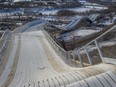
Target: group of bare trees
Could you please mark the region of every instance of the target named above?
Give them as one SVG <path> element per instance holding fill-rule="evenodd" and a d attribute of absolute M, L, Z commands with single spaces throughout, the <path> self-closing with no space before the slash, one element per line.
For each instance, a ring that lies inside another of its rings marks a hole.
<path fill-rule="evenodd" d="M 116 4 L 116 0 L 115 2 L 112 0 L 86 0 L 92 3 L 96 3 L 109 6 L 114 5 Z"/>
<path fill-rule="evenodd" d="M 61 10 L 57 12 L 57 16 L 59 17 L 66 16 L 71 16 L 76 15 L 76 12 L 71 10 Z"/>
<path fill-rule="evenodd" d="M 61 8 L 68 8 L 75 7 L 79 7 L 83 5 L 79 2 L 77 1 L 69 1 L 65 2 L 65 3 L 60 5 Z"/>

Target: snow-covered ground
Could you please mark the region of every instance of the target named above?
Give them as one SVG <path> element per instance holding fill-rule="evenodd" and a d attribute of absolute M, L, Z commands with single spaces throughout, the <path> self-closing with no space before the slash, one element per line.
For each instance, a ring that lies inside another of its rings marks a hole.
<path fill-rule="evenodd" d="M 14 0 L 14 2 L 25 1 L 34 1 L 32 0 Z"/>
<path fill-rule="evenodd" d="M 83 1 L 86 6 L 74 8 L 67 8 L 65 9 L 72 10 L 78 12 L 84 12 L 92 10 L 99 10 L 106 9 L 108 8 L 101 5 L 99 5 L 95 3 L 92 4 L 87 2 L 84 0 L 85 1 L 81 0 L 81 4 Z M 38 13 L 36 12 L 41 13 L 47 15 L 54 15 L 60 10 L 62 9 L 58 9 L 50 8 L 42 7 L 40 8 L 30 8 L 29 10 L 33 11 L 31 12 L 35 12 Z M 13 10 L 4 12 L 3 10 L 1 11 L 0 12 L 1 13 L 3 14 L 2 15 L 10 13 L 9 12 L 13 14 L 14 13 L 19 13 L 23 14 L 23 9 L 20 9 L 20 8 L 16 10 L 11 11 Z M 15 2 L 20 1 L 27 1 L 25 0 L 14 0 Z M 32 0 L 27 0 L 30 1 Z M 93 6 L 94 5 L 96 6 Z M 0 15 L 1 15 L 1 14 L 0 14 Z"/>
<path fill-rule="evenodd" d="M 18 13 L 23 14 L 23 12 L 24 14 L 23 9 L 20 8 L 18 9 L 6 10 L 0 10 L 0 16 L 5 16 L 12 15 Z"/>
<path fill-rule="evenodd" d="M 84 12 L 92 10 L 97 10 L 108 9 L 105 7 L 100 7 L 94 6 L 96 7 L 90 6 L 85 6 L 87 7 L 82 7 L 72 8 L 68 8 L 66 9 L 78 12 Z M 54 15 L 61 9 L 58 10 L 57 8 L 56 10 L 52 10 L 44 11 L 39 11 L 43 14 L 50 15 Z"/>
<path fill-rule="evenodd" d="M 85 0 L 77 0 L 81 3 L 85 3 L 87 1 Z"/>
<path fill-rule="evenodd" d="M 80 30 L 76 30 L 69 33 L 66 33 L 60 36 L 60 38 L 61 38 L 66 41 L 70 41 L 72 39 L 72 35 L 76 37 L 83 37 L 96 33 L 101 31 L 101 29 L 94 30 L 90 29 L 78 29 Z M 59 37 L 58 36 L 58 38 L 59 38 Z"/>
<path fill-rule="evenodd" d="M 79 31 L 75 32 L 74 33 L 75 36 L 79 36 L 83 37 L 88 35 L 101 31 L 99 30 L 77 30 Z"/>
<path fill-rule="evenodd" d="M 99 23 L 100 24 L 106 25 L 110 25 L 116 22 L 116 16 L 114 16 L 111 20 L 110 18 Z"/>

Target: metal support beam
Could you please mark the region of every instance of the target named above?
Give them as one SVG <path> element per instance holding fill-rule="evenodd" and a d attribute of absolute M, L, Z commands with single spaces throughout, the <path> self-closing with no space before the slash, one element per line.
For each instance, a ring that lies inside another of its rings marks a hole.
<path fill-rule="evenodd" d="M 64 60 L 67 64 L 67 53 L 66 51 L 64 55 L 66 56 L 64 56 Z"/>
<path fill-rule="evenodd" d="M 76 66 L 76 61 L 75 56 L 73 51 L 73 56 L 72 54 L 74 62 L 74 66 Z"/>
<path fill-rule="evenodd" d="M 68 51 L 68 55 L 69 65 L 71 65 L 71 62 L 70 51 Z"/>
<path fill-rule="evenodd" d="M 84 67 L 81 57 L 79 51 L 77 51 L 77 53 L 81 66 Z"/>
<path fill-rule="evenodd" d="M 93 65 L 92 62 L 91 58 L 87 49 L 85 45 L 84 47 L 85 51 L 90 64 L 91 65 Z"/>
<path fill-rule="evenodd" d="M 96 40 L 94 41 L 99 53 L 101 59 L 103 63 L 105 62 L 103 58 L 102 52 L 101 52 L 98 42 Z"/>

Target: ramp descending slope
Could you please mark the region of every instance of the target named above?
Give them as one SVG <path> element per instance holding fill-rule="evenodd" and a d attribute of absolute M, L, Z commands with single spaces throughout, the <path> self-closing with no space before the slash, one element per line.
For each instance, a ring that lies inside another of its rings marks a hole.
<path fill-rule="evenodd" d="M 78 17 L 80 18 L 76 18 L 71 22 L 67 25 L 62 28 L 64 30 L 69 30 L 77 28 L 78 25 L 84 17 Z"/>
<path fill-rule="evenodd" d="M 90 87 L 94 84 L 91 80 L 95 78 L 96 81 L 96 75 L 102 74 L 100 75 L 106 76 L 106 77 L 105 81 L 103 78 L 97 77 L 99 78 L 95 84 L 99 83 L 102 80 L 106 82 L 106 81 L 110 82 L 109 81 L 113 82 L 111 87 L 115 87 L 116 85 L 116 73 L 115 69 L 116 69 L 115 65 L 109 64 L 101 64 L 84 68 L 77 68 L 71 67 L 64 62 L 60 57 L 54 50 L 51 46 L 51 44 L 47 41 L 47 37 L 46 37 L 41 29 L 42 29 L 42 27 L 39 23 L 39 25 L 35 25 L 28 29 L 28 32 L 18 33 L 14 35 L 14 39 L 12 39 L 12 44 L 14 44 L 12 48 L 11 52 L 8 57 L 8 60 L 4 70 L 3 71 L 2 75 L 0 77 L 0 87 L 62 87 L 89 87 L 90 84 L 92 84 Z M 37 30 L 39 31 L 32 31 L 33 29 Z M 100 87 L 99 85 L 94 86 L 96 87 Z M 84 86 L 79 84 L 83 84 L 84 82 Z M 105 87 L 103 86 L 105 85 L 101 86 L 101 87 Z M 106 87 L 108 87 L 107 84 Z M 100 81 L 98 81 L 99 80 L 100 78 Z M 30 33 L 29 31 L 30 29 Z M 110 76 L 111 74 L 111 78 Z"/>

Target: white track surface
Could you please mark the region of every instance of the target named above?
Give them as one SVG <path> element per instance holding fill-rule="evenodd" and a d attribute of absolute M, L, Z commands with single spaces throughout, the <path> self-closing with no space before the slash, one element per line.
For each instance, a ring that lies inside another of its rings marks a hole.
<path fill-rule="evenodd" d="M 108 71 L 114 71 L 115 67 L 115 66 L 108 64 L 100 64 L 95 66 L 91 66 L 86 68 L 73 68 L 64 63 L 62 60 L 53 49 L 48 42 L 45 36 L 42 31 L 43 30 L 34 31 L 31 30 L 35 29 L 37 30 L 37 26 L 29 28 L 31 31 L 29 32 L 25 32 L 20 34 L 16 34 L 14 39 L 12 41 L 14 44 L 10 54 L 5 68 L 1 76 L 0 77 L 0 87 L 3 87 L 4 84 L 7 80 L 13 66 L 13 61 L 16 57 L 20 58 L 18 60 L 17 67 L 13 67 L 16 68 L 16 72 L 13 74 L 14 76 L 13 80 L 11 81 L 10 85 L 6 86 L 7 87 L 58 87 L 67 85 L 67 87 L 90 87 L 86 85 L 88 84 L 82 81 L 87 78 L 89 77 L 104 73 Z M 95 81 L 90 79 L 88 80 L 90 85 L 95 84 L 97 83 L 92 83 Z M 113 82 L 111 81 L 113 85 L 112 87 L 116 87 L 116 83 L 113 79 Z M 77 86 L 79 85 L 75 82 L 78 82 L 79 80 L 81 84 L 82 82 L 81 86 Z M 114 79 L 116 80 L 116 75 L 112 73 Z M 103 87 L 98 84 L 94 87 Z M 19 45 L 20 49 L 17 49 Z M 107 78 L 111 79 L 111 78 L 107 76 Z M 105 87 L 109 87 L 111 86 L 107 86 Z M 91 87 L 93 87 L 92 85 Z M 17 52 L 19 53 L 16 53 Z M 94 80 L 94 77 L 93 78 Z M 75 85 L 76 84 L 78 85 Z"/>

